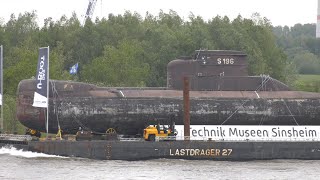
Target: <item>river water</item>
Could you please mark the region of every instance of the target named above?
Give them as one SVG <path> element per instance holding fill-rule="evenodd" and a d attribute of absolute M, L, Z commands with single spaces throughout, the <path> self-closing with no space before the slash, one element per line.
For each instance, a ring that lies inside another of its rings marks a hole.
<path fill-rule="evenodd" d="M 141 161 L 110 161 L 94 160 L 79 158 L 74 158 L 62 157 L 31 152 L 25 152 L 11 148 L 0 148 L 0 179 L 18 179 L 16 180 L 25 179 L 43 179 L 47 180 L 56 179 L 62 180 L 75 179 L 113 179 L 117 180 L 126 179 L 155 179 L 164 180 L 168 179 L 172 180 L 183 179 L 196 179 L 200 180 L 205 179 L 309 179 L 320 179 L 320 161 L 314 160 L 277 160 L 257 161 L 239 162 L 196 160 L 174 160 L 164 159 Z"/>

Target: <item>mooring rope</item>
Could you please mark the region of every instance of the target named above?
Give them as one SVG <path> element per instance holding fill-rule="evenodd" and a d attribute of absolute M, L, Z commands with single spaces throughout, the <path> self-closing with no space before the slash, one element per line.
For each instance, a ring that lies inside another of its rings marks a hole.
<path fill-rule="evenodd" d="M 263 88 L 263 85 L 267 83 L 270 79 L 273 79 L 269 76 L 268 76 L 262 75 L 264 76 L 261 76 L 263 80 L 262 80 L 260 85 L 255 89 L 255 92 L 260 91 L 261 88 Z M 241 107 L 244 108 L 244 106 L 242 106 L 250 100 L 248 99 L 244 101 L 228 118 L 226 118 L 226 120 L 221 123 L 221 125 L 225 124 Z"/>
<path fill-rule="evenodd" d="M 59 130 L 61 129 L 60 124 L 58 113 L 57 107 L 57 103 L 56 100 L 58 96 L 59 98 L 59 96 L 58 92 L 56 88 L 56 84 L 52 81 L 51 82 L 50 80 L 53 94 L 53 100 L 54 108 L 54 112 L 56 115 L 56 119 L 58 124 L 58 128 Z"/>
<path fill-rule="evenodd" d="M 281 100 L 284 102 L 284 103 L 291 116 L 296 124 L 297 125 L 299 126 L 299 124 L 294 116 L 291 111 L 289 107 L 284 99 Z M 274 83 L 274 79 L 271 80 L 273 81 L 271 81 L 275 88 L 279 89 L 279 88 L 275 82 Z"/>

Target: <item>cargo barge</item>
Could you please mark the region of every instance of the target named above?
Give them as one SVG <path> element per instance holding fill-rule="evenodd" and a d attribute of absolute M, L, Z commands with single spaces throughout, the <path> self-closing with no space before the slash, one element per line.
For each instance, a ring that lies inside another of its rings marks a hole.
<path fill-rule="evenodd" d="M 77 157 L 102 160 L 143 160 L 164 158 L 169 159 L 207 160 L 245 161 L 254 160 L 287 159 L 320 160 L 320 142 L 307 142 L 297 141 L 293 142 L 279 141 L 237 141 L 170 141 L 151 142 L 142 140 L 86 140 L 82 141 L 66 140 L 42 140 L 35 141 L 31 140 L 25 141 L 6 141 L 2 139 L 0 142 L 0 147 L 6 146 L 10 146 L 27 151 L 38 152 L 55 155 L 71 157 Z"/>
<path fill-rule="evenodd" d="M 284 159 L 320 159 L 320 130 L 310 130 L 304 129 L 296 130 L 273 128 L 266 129 L 254 127 L 256 129 L 231 130 L 229 136 L 241 136 L 240 140 L 236 138 L 227 140 L 206 138 L 202 140 L 190 140 L 191 135 L 201 136 L 208 131 L 209 125 L 223 125 L 227 126 L 238 125 L 245 127 L 252 125 L 320 125 L 320 93 L 291 91 L 289 87 L 281 82 L 268 76 L 248 76 L 247 68 L 246 55 L 238 51 L 196 51 L 194 58 L 182 58 L 172 61 L 168 64 L 167 87 L 152 88 L 122 87 L 100 87 L 86 83 L 50 80 L 48 94 L 48 110 L 31 105 L 36 87 L 36 80 L 22 80 L 18 87 L 17 114 L 18 120 L 24 125 L 32 130 L 53 133 L 61 132 L 73 134 L 82 129 L 88 131 L 90 135 L 105 134 L 107 129 L 114 129 L 120 134 L 131 135 L 139 135 L 150 121 L 157 118 L 174 121 L 179 125 L 184 125 L 184 136 L 182 140 L 149 141 L 139 138 L 124 138 L 117 136 L 112 138 L 98 139 L 71 139 L 22 140 L 0 139 L 0 146 L 10 146 L 30 151 L 63 156 L 107 160 L 141 160 L 162 158 L 173 159 L 242 161 L 251 160 Z M 278 135 L 277 130 L 285 132 L 285 137 L 291 137 L 288 139 L 276 140 Z M 225 137 L 224 133 L 218 128 L 209 131 Z M 204 127 L 197 130 L 190 127 L 190 125 L 199 125 Z M 294 136 L 301 136 L 303 140 L 289 140 Z M 254 139 L 242 139 L 247 135 Z M 263 139 L 272 136 L 273 140 Z M 187 83 L 181 79 L 188 79 Z M 292 134 L 293 130 L 296 135 Z"/>

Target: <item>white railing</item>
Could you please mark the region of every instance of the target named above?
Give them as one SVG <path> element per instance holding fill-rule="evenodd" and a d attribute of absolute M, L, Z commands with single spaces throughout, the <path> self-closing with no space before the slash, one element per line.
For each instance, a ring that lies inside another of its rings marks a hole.
<path fill-rule="evenodd" d="M 176 137 L 174 136 L 172 136 L 160 137 L 159 136 L 155 138 L 155 141 L 172 141 L 176 140 Z"/>
<path fill-rule="evenodd" d="M 120 141 L 144 141 L 144 139 L 140 138 L 119 138 Z"/>
<path fill-rule="evenodd" d="M 173 141 L 171 140 L 182 141 L 186 140 L 195 141 L 206 141 L 225 142 L 307 142 L 320 142 L 320 140 L 317 138 L 296 138 L 278 139 L 270 138 L 252 139 L 232 139 L 230 138 L 226 139 L 218 138 L 200 137 L 195 138 L 191 136 L 169 136 L 165 137 L 156 137 L 155 140 L 158 141 Z"/>

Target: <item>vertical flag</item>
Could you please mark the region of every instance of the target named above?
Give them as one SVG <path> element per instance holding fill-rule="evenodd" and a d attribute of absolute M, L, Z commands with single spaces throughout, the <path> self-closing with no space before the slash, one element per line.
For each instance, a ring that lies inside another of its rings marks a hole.
<path fill-rule="evenodd" d="M 0 92 L 1 90 L 0 95 L 0 104 L 2 107 L 2 101 L 3 97 L 2 99 L 3 93 L 3 85 L 2 87 L 3 81 L 3 47 L 1 44 L 0 49 Z"/>
<path fill-rule="evenodd" d="M 0 127 L 0 131 L 4 129 L 3 116 L 4 112 L 3 114 L 3 101 L 2 103 L 3 99 L 2 97 L 3 95 L 3 47 L 1 44 L 0 49 L 0 92 L 1 90 L 0 94 L 0 98 L 1 112 Z"/>
<path fill-rule="evenodd" d="M 78 70 L 78 63 L 77 63 L 71 67 L 69 73 L 75 75 L 73 74 L 77 74 Z"/>
<path fill-rule="evenodd" d="M 34 97 L 33 106 L 36 107 L 42 107 L 47 108 L 48 106 L 48 95 L 49 73 L 49 47 L 44 47 L 39 49 L 38 63 L 37 67 L 36 80 L 36 92 L 34 92 Z"/>

